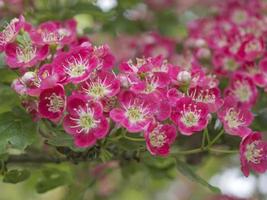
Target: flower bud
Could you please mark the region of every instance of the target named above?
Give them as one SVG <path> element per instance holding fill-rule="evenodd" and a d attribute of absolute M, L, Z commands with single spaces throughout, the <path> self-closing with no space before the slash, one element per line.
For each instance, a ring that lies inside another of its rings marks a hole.
<path fill-rule="evenodd" d="M 191 79 L 191 74 L 187 71 L 182 71 L 178 73 L 177 78 L 178 82 L 183 85 L 186 85 L 190 83 Z"/>

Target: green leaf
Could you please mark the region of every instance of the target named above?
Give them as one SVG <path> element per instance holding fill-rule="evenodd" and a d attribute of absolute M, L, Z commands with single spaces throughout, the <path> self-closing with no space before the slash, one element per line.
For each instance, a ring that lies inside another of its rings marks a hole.
<path fill-rule="evenodd" d="M 13 109 L 13 111 L 11 112 L 7 112 L 0 114 L 0 154 L 5 153 L 6 150 L 8 146 L 21 150 L 23 150 L 28 146 L 32 144 L 36 139 L 37 136 L 36 131 L 36 125 L 28 115 L 28 114 L 21 109 L 17 108 L 18 109 Z"/>
<path fill-rule="evenodd" d="M 43 176 L 39 181 L 36 186 L 36 189 L 38 193 L 44 193 L 55 188 L 66 184 L 69 183 L 70 178 L 67 172 L 60 170 L 56 168 L 47 168 L 42 171 L 43 175 Z"/>
<path fill-rule="evenodd" d="M 68 147 L 72 150 L 76 152 L 81 152 L 85 151 L 85 148 L 79 148 L 75 147 L 75 146 L 73 142 L 73 137 L 72 137 L 68 134 L 65 132 L 61 130 L 54 130 L 52 131 L 56 134 L 54 136 L 50 137 L 47 141 L 48 144 L 58 147 Z"/>
<path fill-rule="evenodd" d="M 20 104 L 19 101 L 19 99 L 16 93 L 8 86 L 0 84 L 0 97 L 1 95 L 0 102 L 0 113 L 6 112 L 9 111 L 15 106 Z M 3 78 L 4 79 L 5 75 Z"/>
<path fill-rule="evenodd" d="M 11 183 L 14 184 L 24 181 L 30 177 L 30 171 L 25 169 L 21 170 L 13 169 L 15 170 L 11 170 L 6 173 L 3 179 L 3 182 L 7 183 Z"/>
<path fill-rule="evenodd" d="M 218 193 L 220 193 L 220 189 L 211 185 L 206 181 L 198 175 L 185 163 L 177 159 L 176 162 L 177 160 L 177 167 L 178 171 L 191 180 L 196 182 L 208 188 L 212 191 Z"/>

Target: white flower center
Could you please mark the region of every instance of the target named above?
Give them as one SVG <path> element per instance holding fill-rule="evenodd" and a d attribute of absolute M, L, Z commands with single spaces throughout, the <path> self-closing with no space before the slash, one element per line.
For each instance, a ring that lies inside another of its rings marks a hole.
<path fill-rule="evenodd" d="M 0 35 L 0 45 L 4 45 L 11 41 L 14 37 L 16 33 L 16 31 L 15 24 L 20 20 L 16 18 L 14 18 L 9 24 L 7 23 Z"/>
<path fill-rule="evenodd" d="M 216 98 L 216 96 L 212 93 L 211 95 L 210 92 L 207 88 L 207 90 L 200 90 L 198 94 L 197 95 L 197 90 L 195 89 L 190 95 L 194 101 L 198 102 L 209 103 L 214 103 Z"/>
<path fill-rule="evenodd" d="M 111 84 L 107 84 L 106 82 L 106 78 L 103 80 L 98 79 L 97 81 L 89 83 L 87 82 L 88 89 L 83 88 L 88 94 L 89 95 L 95 98 L 95 99 L 99 99 L 102 98 L 110 92 L 109 88 L 111 87 Z"/>
<path fill-rule="evenodd" d="M 33 46 L 31 45 L 33 44 L 26 44 L 22 46 L 16 48 L 16 52 L 17 60 L 22 63 L 27 63 L 34 59 L 36 55 L 37 51 L 37 48 Z"/>
<path fill-rule="evenodd" d="M 161 132 L 160 133 L 158 128 L 156 128 L 152 133 L 151 132 L 149 136 L 150 144 L 154 147 L 159 148 L 163 146 L 165 144 L 166 140 L 166 138 L 167 138 L 165 134 Z"/>
<path fill-rule="evenodd" d="M 78 128 L 77 133 L 83 133 L 88 134 L 91 129 L 96 128 L 100 121 L 95 119 L 93 111 L 86 105 L 86 110 L 82 109 L 83 108 L 76 109 L 77 115 L 78 113 L 78 118 L 71 117 L 72 120 L 75 121 L 76 125 L 70 127 L 74 128 Z"/>
<path fill-rule="evenodd" d="M 140 109 L 140 108 L 133 106 L 129 107 L 127 110 L 126 115 L 131 123 L 135 123 L 143 119 L 144 118 L 144 114 L 143 113 Z"/>
<path fill-rule="evenodd" d="M 234 108 L 230 108 L 227 112 L 224 118 L 230 128 L 235 128 L 239 126 L 244 124 L 243 118 L 244 117 L 240 116 L 240 112 L 237 112 Z"/>
<path fill-rule="evenodd" d="M 196 126 L 197 125 L 200 118 L 200 116 L 201 110 L 196 108 L 198 107 L 195 105 L 189 104 L 188 108 L 185 107 L 185 105 L 183 105 L 183 110 L 181 112 L 181 121 L 188 127 Z"/>
<path fill-rule="evenodd" d="M 261 50 L 261 45 L 259 41 L 257 40 L 253 40 L 251 41 L 247 44 L 245 48 L 245 52 L 250 53 L 248 52 L 259 51 Z"/>
<path fill-rule="evenodd" d="M 50 112 L 57 113 L 55 112 L 60 112 L 61 110 L 64 106 L 64 99 L 60 96 L 59 96 L 54 93 L 51 93 L 53 94 L 49 97 L 46 97 L 44 98 L 49 100 L 49 104 L 47 104 L 48 108 L 49 113 Z"/>
<path fill-rule="evenodd" d="M 235 84 L 235 88 L 234 93 L 237 98 L 242 102 L 246 102 L 249 101 L 249 100 L 251 96 L 251 91 L 249 85 L 243 82 L 241 83 L 242 82 L 238 82 Z"/>
<path fill-rule="evenodd" d="M 67 66 L 64 66 L 65 72 L 70 76 L 74 78 L 80 77 L 81 76 L 86 72 L 89 62 L 89 60 L 87 59 L 82 59 L 81 55 L 78 55 L 79 58 L 75 58 L 73 55 L 72 58 L 69 60 L 67 60 Z"/>
<path fill-rule="evenodd" d="M 57 29 L 59 30 L 52 32 L 47 31 L 49 30 L 42 30 L 41 35 L 43 41 L 47 43 L 57 43 L 61 41 L 64 37 L 69 35 L 70 33 L 67 29 L 61 28 L 63 29 Z"/>
<path fill-rule="evenodd" d="M 246 146 L 246 150 L 245 154 L 246 158 L 249 162 L 251 162 L 255 164 L 259 164 L 261 161 L 261 159 L 263 155 L 263 150 L 258 148 L 258 145 L 259 141 L 254 141 L 253 143 L 249 144 Z"/>

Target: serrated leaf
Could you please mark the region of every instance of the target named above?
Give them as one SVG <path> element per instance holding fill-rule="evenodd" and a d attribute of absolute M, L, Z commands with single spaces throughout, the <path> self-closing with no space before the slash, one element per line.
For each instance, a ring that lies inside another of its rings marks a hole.
<path fill-rule="evenodd" d="M 43 176 L 39 181 L 36 186 L 36 189 L 38 193 L 44 193 L 57 187 L 67 184 L 69 181 L 69 177 L 67 172 L 60 170 L 56 168 L 47 168 L 42 171 L 43 175 Z"/>
<path fill-rule="evenodd" d="M 11 112 L 0 113 L 0 154 L 5 153 L 6 150 L 9 145 L 14 148 L 21 150 L 23 150 L 34 142 L 37 136 L 36 131 L 36 125 L 28 115 L 27 113 L 20 109 L 13 109 L 13 111 Z"/>
<path fill-rule="evenodd" d="M 220 189 L 211 185 L 197 174 L 185 163 L 177 159 L 177 166 L 176 166 L 179 172 L 191 180 L 200 184 L 208 188 L 212 191 L 218 193 L 220 193 Z"/>
<path fill-rule="evenodd" d="M 15 170 L 11 170 L 6 173 L 3 179 L 3 182 L 7 183 L 11 183 L 14 184 L 24 181 L 30 177 L 30 171 L 25 169 L 21 170 L 13 169 Z"/>

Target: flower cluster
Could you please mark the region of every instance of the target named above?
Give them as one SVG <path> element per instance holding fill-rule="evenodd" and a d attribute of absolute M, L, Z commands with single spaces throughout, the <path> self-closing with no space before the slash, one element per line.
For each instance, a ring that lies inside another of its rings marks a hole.
<path fill-rule="evenodd" d="M 257 102 L 259 91 L 267 90 L 267 74 L 266 39 L 266 15 L 260 13 L 267 7 L 264 2 L 258 1 L 237 1 L 231 0 L 224 4 L 217 5 L 217 15 L 212 18 L 204 18 L 189 23 L 189 36 L 186 42 L 186 46 L 191 49 L 195 58 L 200 61 L 204 61 L 211 60 L 212 69 L 215 74 L 222 79 L 229 79 L 228 84 L 224 91 L 224 102 L 222 107 L 218 113 L 218 118 L 222 123 L 226 133 L 243 137 L 240 147 L 240 153 L 242 168 L 245 175 L 249 176 L 249 167 L 260 173 L 266 172 L 267 166 L 266 162 L 267 158 L 266 149 L 267 143 L 261 140 L 261 133 L 252 131 L 249 127 L 253 120 L 254 116 L 252 110 Z"/>
<path fill-rule="evenodd" d="M 22 98 L 22 104 L 33 116 L 34 120 L 47 119 L 54 123 L 63 127 L 65 131 L 73 137 L 75 145 L 82 148 L 91 147 L 98 141 L 112 134 L 112 127 L 121 128 L 132 134 L 137 134 L 145 139 L 147 148 L 153 155 L 167 156 L 170 151 L 170 147 L 175 141 L 178 133 L 186 137 L 206 131 L 213 118 L 218 120 L 227 134 L 238 136 L 242 140 L 240 150 L 242 169 L 245 175 L 249 175 L 249 167 L 262 174 L 267 168 L 267 143 L 261 139 L 261 133 L 252 131 L 250 127 L 254 117 L 252 110 L 257 100 L 259 88 L 267 90 L 267 59 L 265 49 L 266 17 L 257 15 L 261 6 L 255 3 L 243 4 L 233 1 L 221 7 L 217 17 L 198 20 L 189 24 L 189 38 L 184 42 L 190 53 L 180 57 L 179 65 L 169 63 L 166 59 L 175 53 L 173 43 L 157 34 L 152 34 L 153 41 L 146 44 L 143 50 L 143 57 L 121 62 L 115 67 L 115 57 L 107 45 L 95 46 L 86 38 L 80 38 L 77 34 L 75 20 L 68 20 L 64 22 L 51 21 L 42 23 L 37 28 L 26 22 L 22 16 L 18 19 L 13 19 L 3 30 L 0 34 L 0 51 L 5 53 L 5 59 L 8 66 L 13 70 L 17 70 L 20 76 L 12 82 L 12 87 Z M 204 67 L 202 60 L 211 59 L 214 68 Z M 223 78 L 229 78 L 228 84 L 224 90 L 220 84 Z"/>

